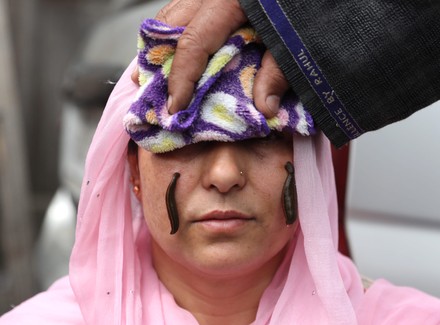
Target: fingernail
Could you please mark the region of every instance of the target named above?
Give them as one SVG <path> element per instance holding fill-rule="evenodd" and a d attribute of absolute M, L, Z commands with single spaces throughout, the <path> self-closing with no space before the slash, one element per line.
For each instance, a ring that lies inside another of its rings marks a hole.
<path fill-rule="evenodd" d="M 172 101 L 172 97 L 173 96 L 169 95 L 167 101 L 167 109 L 169 114 L 171 114 L 170 110 L 172 105 L 173 99 Z"/>
<path fill-rule="evenodd" d="M 266 98 L 266 103 L 269 108 L 273 113 L 277 113 L 279 109 L 280 101 L 280 97 L 276 95 L 271 95 Z"/>

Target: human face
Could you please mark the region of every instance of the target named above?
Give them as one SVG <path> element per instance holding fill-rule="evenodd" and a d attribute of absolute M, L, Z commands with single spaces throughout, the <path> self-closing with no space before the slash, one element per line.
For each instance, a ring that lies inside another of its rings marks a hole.
<path fill-rule="evenodd" d="M 206 142 L 192 145 L 164 154 L 154 154 L 139 147 L 137 159 L 130 159 L 132 172 L 135 181 L 139 180 L 141 190 L 139 196 L 147 225 L 153 239 L 154 253 L 176 262 L 192 271 L 215 275 L 242 274 L 261 268 L 265 264 L 275 261 L 291 238 L 295 227 L 286 227 L 282 203 L 282 188 L 287 175 L 284 165 L 288 161 L 292 161 L 292 143 L 291 136 L 275 135 L 262 139 L 254 139 L 232 143 Z M 172 177 L 177 171 L 181 175 L 177 182 L 175 194 L 180 224 L 177 234 L 170 235 L 170 226 L 165 201 L 165 194 Z"/>

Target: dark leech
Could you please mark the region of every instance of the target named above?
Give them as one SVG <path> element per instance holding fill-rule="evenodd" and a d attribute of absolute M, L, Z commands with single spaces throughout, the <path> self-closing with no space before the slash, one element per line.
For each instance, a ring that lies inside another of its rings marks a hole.
<path fill-rule="evenodd" d="M 179 225 L 179 219 L 176 202 L 175 197 L 175 190 L 177 181 L 180 176 L 178 172 L 174 173 L 171 181 L 167 189 L 166 194 L 166 205 L 171 228 L 170 234 L 174 234 L 178 231 Z"/>
<path fill-rule="evenodd" d="M 288 173 L 286 180 L 283 187 L 282 199 L 284 212 L 285 214 L 286 224 L 289 225 L 293 224 L 297 218 L 297 195 L 295 178 L 294 171 L 294 165 L 290 162 L 285 163 L 285 168 Z"/>

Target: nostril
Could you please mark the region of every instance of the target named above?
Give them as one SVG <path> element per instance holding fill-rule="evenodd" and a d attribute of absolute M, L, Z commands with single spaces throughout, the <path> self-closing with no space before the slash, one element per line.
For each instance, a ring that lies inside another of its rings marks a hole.
<path fill-rule="evenodd" d="M 234 168 L 212 168 L 208 173 L 209 183 L 210 188 L 214 188 L 221 193 L 226 193 L 232 190 L 241 188 L 245 185 L 246 181 L 245 177 L 243 172 L 238 169 Z"/>

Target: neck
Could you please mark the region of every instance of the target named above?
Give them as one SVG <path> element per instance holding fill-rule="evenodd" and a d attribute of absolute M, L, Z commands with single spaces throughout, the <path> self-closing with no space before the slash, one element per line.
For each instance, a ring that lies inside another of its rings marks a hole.
<path fill-rule="evenodd" d="M 153 263 L 160 280 L 173 295 L 175 300 L 178 305 L 192 313 L 200 325 L 212 325 L 223 324 L 240 325 L 252 323 L 255 319 L 260 299 L 275 274 L 285 255 L 285 249 L 256 271 L 233 275 L 224 276 L 212 275 L 187 269 L 179 263 L 172 260 L 153 242 Z"/>

